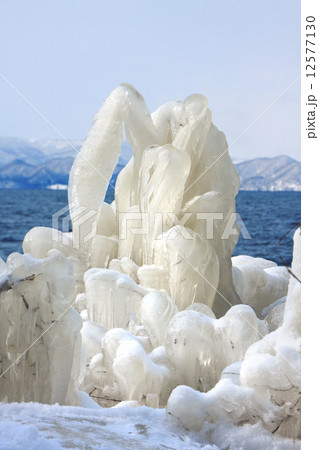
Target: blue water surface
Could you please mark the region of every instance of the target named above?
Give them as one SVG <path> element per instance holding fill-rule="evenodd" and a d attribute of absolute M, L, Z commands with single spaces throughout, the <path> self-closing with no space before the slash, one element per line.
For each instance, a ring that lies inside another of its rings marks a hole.
<path fill-rule="evenodd" d="M 278 192 L 240 191 L 236 199 L 237 209 L 252 239 L 244 239 L 241 234 L 233 255 L 243 254 L 270 259 L 281 265 L 283 264 L 282 258 L 289 266 L 292 258 L 292 231 L 279 243 L 280 239 L 293 227 L 300 222 L 300 192 Z M 41 190 L 28 190 L 0 189 L 0 257 L 5 260 L 11 252 L 22 252 L 22 242 L 25 235 L 32 227 L 39 226 L 52 227 L 52 215 L 67 205 L 67 191 Z M 112 201 L 112 197 L 108 197 L 106 201 Z"/>

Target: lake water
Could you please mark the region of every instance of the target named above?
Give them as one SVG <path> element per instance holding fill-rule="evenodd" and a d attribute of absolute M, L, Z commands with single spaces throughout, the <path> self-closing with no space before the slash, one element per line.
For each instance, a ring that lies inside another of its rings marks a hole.
<path fill-rule="evenodd" d="M 234 255 L 243 254 L 270 259 L 282 265 L 281 257 L 289 266 L 292 258 L 292 231 L 279 243 L 280 239 L 293 227 L 300 222 L 301 197 L 299 192 L 276 192 L 240 191 L 237 197 L 237 210 L 252 239 L 244 239 L 241 234 Z M 5 260 L 9 254 L 16 251 L 22 252 L 22 243 L 24 236 L 32 227 L 39 226 L 52 227 L 52 215 L 67 205 L 67 191 L 35 190 L 10 190 L 0 189 L 0 257 Z"/>

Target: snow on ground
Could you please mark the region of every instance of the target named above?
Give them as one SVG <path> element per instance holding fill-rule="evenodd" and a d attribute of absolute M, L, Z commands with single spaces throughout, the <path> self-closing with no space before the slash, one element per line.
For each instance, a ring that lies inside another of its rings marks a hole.
<path fill-rule="evenodd" d="M 205 447 L 206 441 L 195 435 L 178 426 L 175 419 L 167 415 L 165 410 L 153 409 L 146 407 L 130 408 L 132 407 L 112 408 L 105 409 L 100 407 L 96 409 L 54 405 L 50 406 L 35 403 L 7 404 L 1 403 L 0 408 L 0 450 L 19 450 L 26 449 L 39 450 L 67 448 L 82 449 L 127 449 L 197 449 Z M 217 450 L 212 445 L 205 448 Z"/>
<path fill-rule="evenodd" d="M 14 403 L 8 404 L 0 403 L 0 450 L 54 450 L 63 448 L 82 449 L 133 449 L 149 450 L 158 449 L 185 450 L 192 449 L 215 450 L 229 449 L 236 450 L 296 450 L 300 448 L 300 441 L 293 442 L 292 440 L 274 436 L 263 428 L 261 424 L 234 426 L 228 422 L 213 424 L 205 423 L 201 433 L 190 432 L 180 426 L 176 419 L 167 414 L 165 409 L 154 409 L 146 407 L 139 407 L 135 408 L 127 406 L 112 408 L 102 408 L 97 406 L 89 408 L 53 405 L 46 405 L 35 403 Z M 92 399 L 87 399 L 91 406 Z"/>

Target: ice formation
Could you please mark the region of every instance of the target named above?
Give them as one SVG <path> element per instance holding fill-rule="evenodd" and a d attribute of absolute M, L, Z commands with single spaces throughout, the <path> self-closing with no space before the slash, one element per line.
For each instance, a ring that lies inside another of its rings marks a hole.
<path fill-rule="evenodd" d="M 300 374 L 300 281 L 300 229 L 295 232 L 294 241 L 294 254 L 292 266 L 292 272 L 295 277 L 290 277 L 285 311 L 282 325 L 248 348 L 240 362 L 224 369 L 223 375 L 215 387 L 206 393 L 200 393 L 186 386 L 179 386 L 172 393 L 168 401 L 167 411 L 176 417 L 189 429 L 198 430 L 202 428 L 204 421 L 215 423 L 222 421 L 237 425 L 247 423 L 254 423 L 261 421 L 266 429 L 274 433 L 295 439 L 300 438 L 301 375 Z"/>
<path fill-rule="evenodd" d="M 289 273 L 285 267 L 278 267 L 274 262 L 266 260 L 262 258 L 255 258 L 245 255 L 232 257 L 233 277 L 237 292 L 242 302 L 251 306 L 261 314 L 264 309 L 272 304 L 277 300 L 283 297 L 287 294 L 287 287 L 289 279 Z"/>
<path fill-rule="evenodd" d="M 72 301 L 74 281 L 72 263 L 59 252 L 53 249 L 45 259 L 40 260 L 31 256 L 14 253 L 9 256 L 0 281 L 0 368 L 1 372 L 0 383 L 0 401 L 36 401 L 44 403 L 50 403 L 73 404 L 77 398 L 75 390 L 80 371 L 80 357 L 81 345 L 80 332 L 82 325 L 81 317 L 73 308 L 69 308 Z"/>
<path fill-rule="evenodd" d="M 215 423 L 225 421 L 235 427 L 245 423 L 258 423 L 268 431 L 292 438 L 299 438 L 300 382 L 300 329 L 299 318 L 300 288 L 298 280 L 290 276 L 286 269 L 264 259 L 245 256 L 231 257 L 238 238 L 238 228 L 235 221 L 235 197 L 239 188 L 239 177 L 228 155 L 226 137 L 212 124 L 206 98 L 200 95 L 192 95 L 183 102 L 170 102 L 150 115 L 142 97 L 131 85 L 123 84 L 112 92 L 96 116 L 91 130 L 72 167 L 69 184 L 69 206 L 73 229 L 70 234 L 42 227 L 32 229 L 23 241 L 24 255 L 14 254 L 0 264 L 0 337 L 1 401 L 37 401 L 45 403 L 78 404 L 76 389 L 87 392 L 105 406 L 127 401 L 153 407 L 167 407 L 167 411 L 190 429 L 200 430 L 204 422 Z M 116 183 L 115 200 L 111 205 L 104 202 L 107 186 L 120 155 L 124 122 L 127 139 L 133 150 L 133 157 L 119 175 Z M 300 231 L 296 231 L 292 272 L 300 279 L 299 243 Z"/>

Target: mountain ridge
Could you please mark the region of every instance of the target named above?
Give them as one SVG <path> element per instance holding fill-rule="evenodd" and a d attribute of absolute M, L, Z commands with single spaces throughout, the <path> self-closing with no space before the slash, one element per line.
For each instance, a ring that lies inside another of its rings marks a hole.
<path fill-rule="evenodd" d="M 261 157 L 235 164 L 241 179 L 241 190 L 281 191 L 285 190 L 301 191 L 301 163 L 286 155 L 280 155 L 276 157 Z"/>
<path fill-rule="evenodd" d="M 12 138 L 0 138 L 0 188 L 10 189 L 14 188 L 18 189 L 23 188 L 39 189 L 48 188 L 53 185 L 67 185 L 69 174 L 73 161 L 83 142 L 79 140 L 74 140 L 67 142 L 60 140 L 37 140 L 33 139 L 27 140 Z M 280 191 L 287 190 L 300 191 L 301 186 L 300 179 L 301 163 L 286 155 L 280 155 L 276 157 L 259 157 L 234 163 L 241 178 L 240 190 Z M 122 148 L 122 154 L 111 180 L 114 185 L 118 173 L 126 164 L 132 153 L 128 144 L 124 142 Z"/>

